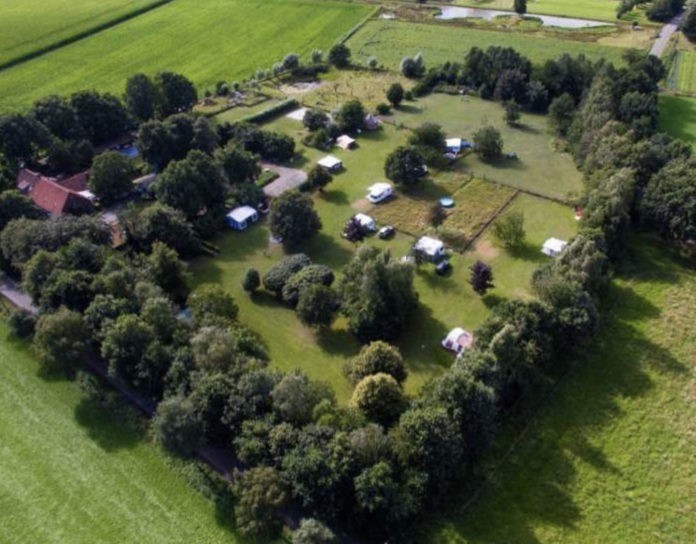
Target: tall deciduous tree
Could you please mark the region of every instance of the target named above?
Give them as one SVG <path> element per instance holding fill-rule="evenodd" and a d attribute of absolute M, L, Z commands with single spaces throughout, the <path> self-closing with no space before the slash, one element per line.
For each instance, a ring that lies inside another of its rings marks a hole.
<path fill-rule="evenodd" d="M 92 192 L 102 199 L 105 204 L 109 204 L 119 197 L 124 195 L 133 189 L 132 181 L 136 174 L 135 168 L 130 160 L 122 154 L 116 151 L 107 151 L 97 156 L 94 160 L 88 181 L 88 186 Z"/>
<path fill-rule="evenodd" d="M 503 141 L 500 132 L 492 126 L 488 125 L 477 130 L 473 135 L 474 151 L 485 161 L 491 161 L 501 158 L 503 147 Z"/>
<path fill-rule="evenodd" d="M 155 86 L 151 79 L 145 74 L 139 73 L 132 76 L 127 80 L 125 92 L 125 104 L 131 114 L 140 121 L 148 121 L 154 117 L 157 99 Z"/>
<path fill-rule="evenodd" d="M 490 267 L 481 261 L 478 261 L 470 267 L 471 274 L 470 283 L 475 292 L 480 295 L 484 295 L 490 288 L 494 287 L 492 271 Z"/>
<path fill-rule="evenodd" d="M 425 161 L 421 153 L 416 149 L 412 147 L 399 147 L 386 158 L 384 170 L 387 178 L 397 183 L 407 186 L 414 185 L 426 173 Z"/>
<path fill-rule="evenodd" d="M 281 525 L 278 514 L 280 509 L 285 505 L 287 498 L 285 487 L 278 472 L 274 469 L 269 467 L 256 467 L 236 475 L 233 490 L 237 499 L 235 510 L 236 527 L 246 537 L 263 538 L 273 537 L 279 532 Z"/>
<path fill-rule="evenodd" d="M 38 319 L 34 341 L 34 347 L 44 368 L 49 371 L 61 370 L 70 372 L 80 367 L 88 341 L 87 332 L 82 316 L 76 312 L 62 308 L 56 312 L 44 314 Z"/>
<path fill-rule="evenodd" d="M 269 219 L 271 232 L 275 235 L 282 238 L 284 245 L 295 246 L 315 235 L 321 228 L 322 224 L 310 197 L 297 191 L 288 191 L 272 201 Z"/>

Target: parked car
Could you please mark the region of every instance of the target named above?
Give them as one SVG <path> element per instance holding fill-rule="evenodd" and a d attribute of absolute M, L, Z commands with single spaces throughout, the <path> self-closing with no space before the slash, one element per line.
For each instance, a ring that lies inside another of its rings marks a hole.
<path fill-rule="evenodd" d="M 388 225 L 379 229 L 378 233 L 378 237 L 381 239 L 385 240 L 390 238 L 394 235 L 395 231 L 394 227 L 389 225 Z"/>
<path fill-rule="evenodd" d="M 452 267 L 450 263 L 447 259 L 443 259 L 435 266 L 435 270 L 438 275 L 443 276 L 447 274 L 451 269 Z"/>

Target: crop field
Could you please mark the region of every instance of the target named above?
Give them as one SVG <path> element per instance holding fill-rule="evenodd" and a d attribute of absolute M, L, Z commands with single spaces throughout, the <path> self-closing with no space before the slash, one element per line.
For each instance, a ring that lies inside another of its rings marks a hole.
<path fill-rule="evenodd" d="M 666 132 L 672 136 L 686 141 L 692 144 L 696 149 L 696 98 L 680 96 L 672 96 L 663 94 L 659 97 L 660 103 L 660 112 L 659 129 Z"/>
<path fill-rule="evenodd" d="M 538 64 L 557 57 L 563 53 L 578 54 L 582 53 L 594 60 L 605 59 L 616 64 L 622 64 L 622 48 L 550 37 L 525 34 L 516 32 L 502 32 L 459 27 L 442 24 L 420 24 L 389 20 L 371 20 L 347 42 L 354 54 L 362 63 L 374 55 L 380 63 L 391 69 L 397 69 L 403 57 L 421 52 L 427 65 L 441 64 L 448 61 L 461 62 L 468 50 L 474 47 L 484 48 L 495 45 L 512 47 Z"/>
<path fill-rule="evenodd" d="M 415 283 L 422 305 L 410 326 L 397 343 L 405 358 L 410 374 L 405 384 L 407 393 L 415 394 L 423 384 L 452 363 L 452 355 L 440 348 L 439 343 L 449 329 L 459 325 L 472 330 L 485 319 L 497 297 L 530 297 L 529 282 L 533 270 L 544 258 L 539 249 L 550 232 L 566 239 L 576 231 L 571 208 L 530 196 L 520 194 L 511 205 L 529 208 L 527 239 L 530 248 L 513 255 L 494 247 L 489 241 L 469 253 L 452 255 L 453 273 L 445 278 L 436 276 L 431 265 L 423 265 L 417 271 Z M 318 333 L 301 325 L 295 313 L 273 297 L 262 291 L 250 298 L 242 289 L 241 282 L 248 267 L 257 268 L 262 274 L 283 256 L 283 248 L 269 243 L 268 225 L 262 223 L 243 233 L 227 232 L 214 241 L 222 249 L 218 258 L 198 258 L 191 266 L 195 283 L 216 282 L 234 296 L 240 307 L 240 320 L 259 333 L 267 345 L 274 366 L 283 370 L 302 369 L 313 378 L 330 382 L 340 402 L 346 402 L 353 389 L 341 373 L 343 361 L 359 352 L 359 345 L 349 333 L 345 321 L 341 318 L 327 331 Z M 402 196 L 374 208 L 364 198 L 366 189 L 372 182 L 384 179 L 383 166 L 387 154 L 407 139 L 409 131 L 385 124 L 382 130 L 360 134 L 357 149 L 351 151 L 331 150 L 343 162 L 345 168 L 323 192 L 314 195 L 316 208 L 322 220 L 323 230 L 302 249 L 316 262 L 329 265 L 337 272 L 352 256 L 356 247 L 339 236 L 345 222 L 356 210 L 373 214 L 380 224 L 398 220 L 403 215 L 400 206 L 417 201 L 422 212 L 433 205 L 437 196 L 450 195 L 463 186 L 461 197 L 455 194 L 461 218 L 451 218 L 470 230 L 495 213 L 506 199 L 496 199 L 494 205 L 487 201 L 492 195 L 510 197 L 514 192 L 509 188 L 475 180 L 468 191 L 468 177 L 455 173 L 438 173 L 418 191 L 419 197 Z M 284 117 L 267 124 L 265 128 L 289 134 L 296 139 L 304 157 L 291 166 L 306 169 L 326 153 L 303 146 L 300 142 L 305 133 L 300 122 Z M 493 266 L 496 287 L 488 297 L 481 298 L 472 291 L 468 283 L 469 265 L 481 258 Z M 410 234 L 399 232 L 388 242 L 371 236 L 364 242 L 390 249 L 395 259 L 406 255 L 417 236 L 431 229 L 420 222 Z M 487 204 L 482 210 L 474 210 L 483 201 Z"/>
<path fill-rule="evenodd" d="M 530 0 L 527 4 L 527 13 L 532 14 L 543 14 L 609 21 L 616 21 L 616 11 L 619 4 L 618 0 L 580 0 L 576 1 L 560 0 Z M 507 0 L 455 0 L 453 4 L 488 9 L 510 10 L 513 4 Z"/>
<path fill-rule="evenodd" d="M 1 64 L 53 45 L 116 20 L 154 4 L 158 0 L 81 0 L 77 2 L 73 0 L 3 0 L 0 6 L 0 64 Z"/>
<path fill-rule="evenodd" d="M 3 320 L 0 324 L 0 452 L 0 507 L 3 521 L 0 525 L 0 542 L 17 543 L 37 542 L 78 544 L 138 542 L 159 543 L 235 543 L 236 539 L 226 520 L 217 520 L 216 508 L 169 466 L 158 449 L 149 444 L 133 426 L 124 424 L 84 397 L 74 382 L 38 377 L 38 365 L 26 346 L 9 338 L 7 325 Z"/>
<path fill-rule="evenodd" d="M 678 73 L 677 84 L 677 90 L 679 91 L 691 93 L 696 93 L 696 52 L 692 51 L 681 51 L 678 53 L 677 66 Z"/>
<path fill-rule="evenodd" d="M 694 401 L 696 338 L 693 334 L 693 315 L 696 308 L 696 276 L 693 268 L 654 239 L 640 236 L 629 245 L 626 258 L 611 287 L 601 333 L 579 357 L 576 365 L 554 390 L 536 406 L 525 411 L 526 425 L 517 422 L 501 434 L 487 467 L 494 472 L 476 500 L 464 508 L 460 502 L 430 526 L 418 541 L 428 542 L 473 543 L 494 542 L 587 544 L 598 542 L 693 542 L 696 538 L 696 511 L 692 493 L 696 487 L 696 442 L 693 438 L 696 409 Z"/>
<path fill-rule="evenodd" d="M 582 177 L 569 154 L 554 150 L 554 137 L 549 131 L 545 116 L 522 114 L 519 127 L 510 127 L 503 121 L 503 110 L 500 104 L 492 101 L 486 101 L 473 97 L 455 97 L 443 94 L 434 94 L 408 103 L 393 112 L 392 120 L 411 128 L 416 127 L 427 120 L 440 124 L 447 135 L 470 140 L 474 132 L 484 124 L 491 124 L 501 132 L 504 144 L 504 152 L 514 152 L 519 157 L 490 164 L 480 161 L 476 155 L 470 154 L 459 160 L 460 164 L 477 177 L 483 177 L 517 188 L 555 198 L 564 199 L 578 195 L 582 188 Z"/>
<path fill-rule="evenodd" d="M 151 73 L 164 70 L 177 71 L 192 79 L 202 91 L 220 80 L 233 81 L 251 76 L 259 68 L 267 69 L 291 51 L 306 57 L 315 48 L 328 50 L 335 41 L 369 14 L 372 8 L 365 5 L 325 1 L 318 10 L 316 3 L 305 0 L 177 0 L 171 3 L 86 39 L 0 73 L 0 111 L 15 110 L 26 106 L 36 99 L 49 94 L 66 94 L 86 88 L 122 93 L 128 77 L 138 72 Z"/>

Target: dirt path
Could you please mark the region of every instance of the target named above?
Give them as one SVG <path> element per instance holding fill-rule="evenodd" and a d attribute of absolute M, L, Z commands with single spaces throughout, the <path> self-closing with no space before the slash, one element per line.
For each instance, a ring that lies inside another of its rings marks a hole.
<path fill-rule="evenodd" d="M 662 56 L 673 34 L 678 31 L 683 14 L 679 14 L 661 28 L 659 35 L 651 48 L 650 53 L 658 58 Z"/>
<path fill-rule="evenodd" d="M 38 315 L 38 308 L 33 304 L 30 296 L 24 292 L 19 284 L 6 276 L 2 276 L 0 279 L 0 295 L 4 297 L 14 306 L 18 308 L 23 309 L 35 315 Z"/>

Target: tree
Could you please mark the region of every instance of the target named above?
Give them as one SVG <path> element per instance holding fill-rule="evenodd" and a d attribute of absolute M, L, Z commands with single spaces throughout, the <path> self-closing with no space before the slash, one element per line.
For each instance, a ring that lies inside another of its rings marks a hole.
<path fill-rule="evenodd" d="M 132 314 L 126 314 L 118 317 L 114 323 L 106 332 L 101 348 L 101 354 L 109 365 L 109 373 L 125 380 L 139 387 L 145 385 L 142 378 L 146 378 L 144 370 L 144 360 L 148 349 L 155 338 L 154 329 L 139 316 Z"/>
<path fill-rule="evenodd" d="M 500 132 L 492 126 L 488 125 L 477 130 L 473 135 L 474 151 L 485 161 L 492 161 L 500 158 L 503 148 L 503 141 Z"/>
<path fill-rule="evenodd" d="M 441 153 L 445 150 L 445 135 L 440 125 L 430 122 L 426 122 L 413 129 L 412 133 L 409 138 L 409 143 L 414 146 L 430 148 Z"/>
<path fill-rule="evenodd" d="M 312 419 L 312 413 L 315 406 L 322 400 L 327 399 L 332 400 L 332 391 L 316 383 L 311 382 L 307 376 L 299 371 L 285 374 L 272 391 L 271 396 L 273 403 L 273 410 L 279 419 L 297 426 L 307 425 Z"/>
<path fill-rule="evenodd" d="M 359 248 L 351 260 L 344 269 L 344 274 L 339 287 L 339 292 L 342 303 L 342 311 L 348 319 L 350 329 L 363 343 L 380 339 L 387 340 L 395 338 L 400 334 L 418 303 L 418 297 L 413 286 L 413 266 L 391 259 L 390 252 L 364 246 Z"/>
<path fill-rule="evenodd" d="M 132 181 L 136 174 L 135 169 L 131 161 L 124 155 L 116 151 L 107 151 L 97 156 L 94 160 L 88 181 L 88 186 L 90 190 L 98 196 L 107 204 L 112 202 L 119 197 L 127 193 L 133 189 Z"/>
<path fill-rule="evenodd" d="M 233 297 L 218 285 L 209 283 L 198 286 L 188 297 L 188 307 L 191 312 L 194 322 L 198 327 L 202 326 L 217 325 L 226 326 L 236 321 L 239 309 Z"/>
<path fill-rule="evenodd" d="M 22 161 L 29 162 L 35 159 L 40 150 L 48 148 L 51 140 L 48 130 L 39 122 L 33 118 L 16 114 L 0 116 L 0 153 L 11 163 L 17 164 Z"/>
<path fill-rule="evenodd" d="M 294 53 L 288 53 L 283 59 L 282 63 L 285 70 L 289 71 L 293 71 L 297 70 L 300 66 L 300 59 L 298 55 Z"/>
<path fill-rule="evenodd" d="M 369 419 L 387 427 L 393 424 L 398 418 L 406 407 L 406 400 L 401 387 L 391 375 L 379 373 L 363 378 L 357 385 L 351 399 L 351 405 L 360 410 Z"/>
<path fill-rule="evenodd" d="M 303 290 L 311 285 L 320 284 L 328 287 L 332 284 L 335 278 L 333 271 L 327 265 L 310 264 L 293 274 L 285 283 L 282 289 L 282 297 L 284 302 L 291 306 L 295 307 L 299 301 L 300 296 Z"/>
<path fill-rule="evenodd" d="M 383 341 L 375 341 L 363 346 L 358 355 L 347 362 L 342 369 L 344 373 L 351 383 L 356 384 L 364 378 L 373 374 L 383 373 L 392 376 L 400 385 L 406 379 L 407 373 L 402 356 L 397 348 Z"/>
<path fill-rule="evenodd" d="M 327 114 L 321 110 L 317 109 L 308 109 L 305 113 L 303 119 L 303 123 L 306 128 L 311 132 L 315 132 L 320 129 L 325 127 L 329 122 L 329 118 Z"/>
<path fill-rule="evenodd" d="M 330 183 L 333 181 L 333 178 L 329 172 L 325 169 L 318 165 L 315 165 L 308 174 L 307 181 L 306 183 L 313 188 L 317 188 L 321 191 Z"/>
<path fill-rule="evenodd" d="M 572 124 L 575 117 L 575 111 L 576 107 L 574 98 L 569 93 L 565 93 L 552 100 L 550 104 L 548 117 L 550 125 L 559 136 L 565 136 L 568 132 Z"/>
<path fill-rule="evenodd" d="M 352 99 L 342 105 L 336 115 L 336 121 L 338 125 L 343 132 L 354 133 L 363 129 L 365 120 L 366 112 L 361 102 L 356 99 Z"/>
<path fill-rule="evenodd" d="M 23 195 L 19 191 L 13 190 L 0 191 L 0 232 L 4 229 L 10 221 L 23 217 L 30 219 L 37 219 L 41 216 L 41 212 L 36 207 L 31 199 Z"/>
<path fill-rule="evenodd" d="M 492 271 L 490 267 L 481 261 L 478 261 L 470 267 L 471 274 L 470 283 L 474 291 L 481 296 L 485 294 L 490 288 L 494 287 Z"/>
<path fill-rule="evenodd" d="M 405 77 L 412 79 L 416 79 L 422 77 L 425 72 L 425 67 L 422 56 L 420 53 L 413 57 L 404 57 L 400 64 L 400 70 Z"/>
<path fill-rule="evenodd" d="M 269 219 L 271 232 L 282 239 L 284 244 L 291 246 L 297 245 L 314 235 L 321 229 L 322 224 L 317 213 L 314 209 L 313 203 L 310 197 L 295 190 L 284 193 L 272 201 Z"/>
<path fill-rule="evenodd" d="M 93 284 L 93 275 L 83 270 L 66 270 L 58 268 L 47 279 L 41 291 L 40 302 L 41 310 L 48 311 L 64 306 L 72 310 L 82 312 L 86 309 L 94 295 Z"/>
<path fill-rule="evenodd" d="M 174 114 L 189 111 L 195 104 L 198 98 L 196 89 L 192 82 L 182 75 L 166 71 L 156 74 L 154 80 L 154 84 L 157 90 L 157 95 L 159 99 L 157 103 L 157 111 L 160 117 L 164 118 Z"/>
<path fill-rule="evenodd" d="M 344 238 L 351 242 L 355 244 L 364 240 L 366 236 L 365 230 L 359 220 L 353 215 L 346 223 L 343 230 L 342 234 Z"/>
<path fill-rule="evenodd" d="M 26 310 L 17 308 L 12 311 L 8 319 L 8 324 L 12 333 L 15 337 L 24 339 L 31 338 L 34 334 L 37 322 L 37 316 Z"/>
<path fill-rule="evenodd" d="M 513 69 L 511 70 L 503 70 L 500 74 L 496 82 L 493 94 L 495 100 L 504 102 L 511 100 L 520 103 L 524 101 L 528 88 L 528 75 L 519 69 Z"/>
<path fill-rule="evenodd" d="M 135 145 L 136 145 L 142 158 L 156 169 L 160 170 L 167 166 L 173 158 L 173 144 L 171 135 L 165 124 L 160 121 L 151 120 L 140 125 Z"/>
<path fill-rule="evenodd" d="M 155 242 L 152 247 L 151 255 L 147 259 L 147 269 L 151 280 L 178 301 L 184 300 L 188 294 L 188 275 L 185 265 L 180 261 L 177 252 L 160 242 Z"/>
<path fill-rule="evenodd" d="M 189 399 L 179 396 L 174 396 L 166 399 L 159 404 L 152 425 L 154 435 L 158 443 L 168 451 L 184 457 L 191 457 L 202 444 L 202 422 L 193 404 Z"/>
<path fill-rule="evenodd" d="M 193 125 L 193 137 L 191 141 L 191 147 L 204 152 L 211 155 L 217 148 L 219 141 L 219 137 L 218 135 L 211 125 L 207 117 L 202 116 L 196 119 Z"/>
<path fill-rule="evenodd" d="M 157 98 L 155 86 L 151 79 L 145 74 L 139 73 L 130 77 L 126 82 L 125 99 L 125 104 L 129 112 L 137 119 L 142 122 L 148 121 L 154 117 Z"/>
<path fill-rule="evenodd" d="M 397 183 L 407 186 L 413 186 L 427 172 L 424 159 L 421 153 L 416 149 L 412 147 L 399 147 L 386 158 L 384 170 L 387 178 Z"/>
<path fill-rule="evenodd" d="M 518 14 L 520 15 L 524 15 L 527 11 L 527 0 L 514 0 L 513 7 L 514 11 Z"/>
<path fill-rule="evenodd" d="M 306 518 L 301 521 L 299 528 L 294 531 L 292 537 L 292 544 L 337 544 L 338 541 L 334 533 L 327 527 L 317 520 L 312 518 Z"/>
<path fill-rule="evenodd" d="M 258 289 L 261 283 L 259 273 L 256 269 L 252 268 L 246 272 L 242 285 L 245 292 L 252 294 Z"/>
<path fill-rule="evenodd" d="M 283 483 L 277 471 L 269 467 L 256 467 L 235 475 L 233 490 L 237 500 L 235 507 L 236 528 L 246 537 L 263 538 L 269 538 L 275 536 L 281 528 L 281 524 L 278 514 L 280 509 L 285 505 L 287 498 Z"/>
<path fill-rule="evenodd" d="M 691 41 L 694 41 L 696 38 L 696 3 L 692 2 L 689 2 L 686 7 L 685 13 L 680 24 L 680 29 L 685 36 Z"/>
<path fill-rule="evenodd" d="M 521 109 L 519 105 L 514 100 L 510 100 L 503 104 L 504 110 L 504 120 L 508 126 L 517 126 L 520 118 Z"/>
<path fill-rule="evenodd" d="M 521 247 L 524 241 L 525 236 L 524 225 L 524 214 L 520 211 L 514 211 L 506 214 L 493 223 L 492 230 L 493 235 L 505 248 L 514 249 Z"/>
<path fill-rule="evenodd" d="M 93 145 L 97 146 L 123 135 L 131 126 L 127 111 L 120 101 L 115 96 L 108 94 L 100 94 L 95 91 L 80 91 L 70 96 L 70 105 L 75 112 L 86 137 Z"/>
<path fill-rule="evenodd" d="M 135 215 L 132 219 L 125 221 L 131 243 L 140 251 L 151 252 L 153 244 L 158 241 L 165 244 L 173 249 L 184 258 L 189 258 L 200 254 L 202 248 L 200 238 L 182 212 L 169 206 L 156 202 Z"/>
<path fill-rule="evenodd" d="M 263 277 L 264 288 L 280 297 L 285 284 L 289 281 L 291 277 L 305 267 L 311 265 L 311 259 L 305 254 L 300 253 L 287 256 L 270 268 Z"/>
<path fill-rule="evenodd" d="M 223 148 L 216 150 L 214 156 L 217 163 L 222 170 L 230 184 L 234 185 L 252 181 L 257 178 L 260 173 L 260 168 L 257 157 L 253 154 L 241 148 L 237 142 L 231 141 Z"/>
<path fill-rule="evenodd" d="M 351 53 L 350 49 L 346 45 L 341 43 L 335 45 L 330 49 L 328 57 L 329 63 L 340 69 L 348 67 L 350 65 Z"/>
<path fill-rule="evenodd" d="M 45 313 L 40 316 L 37 322 L 33 345 L 43 368 L 48 371 L 63 371 L 72 372 L 81 366 L 83 356 L 88 344 L 88 335 L 82 316 L 78 313 L 61 307 L 56 313 Z"/>
<path fill-rule="evenodd" d="M 335 318 L 335 309 L 337 305 L 337 298 L 335 292 L 330 287 L 320 284 L 310 284 L 301 290 L 296 309 L 299 318 L 305 325 L 312 326 L 329 327 Z"/>
<path fill-rule="evenodd" d="M 84 134 L 75 111 L 65 98 L 53 95 L 35 101 L 30 114 L 40 123 L 45 126 L 54 137 L 61 140 L 79 140 L 83 138 Z"/>
<path fill-rule="evenodd" d="M 398 82 L 392 84 L 387 91 L 386 96 L 389 103 L 396 109 L 404 99 L 404 89 L 402 85 Z"/>

